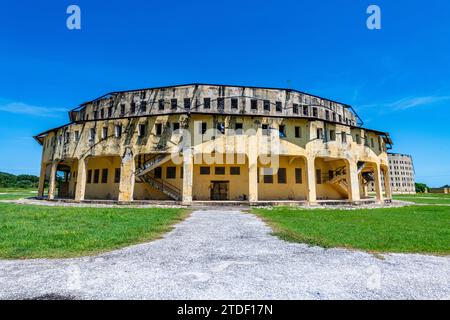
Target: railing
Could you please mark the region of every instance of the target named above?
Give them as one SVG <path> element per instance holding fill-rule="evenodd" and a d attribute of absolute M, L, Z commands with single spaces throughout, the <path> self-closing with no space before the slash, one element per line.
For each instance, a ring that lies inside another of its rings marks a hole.
<path fill-rule="evenodd" d="M 136 175 L 138 175 L 138 176 L 144 171 L 158 163 L 162 161 L 167 155 L 165 154 L 160 154 L 162 155 L 157 155 L 149 160 L 146 161 L 141 167 L 136 170 Z"/>
<path fill-rule="evenodd" d="M 176 200 L 180 200 L 181 198 L 181 190 L 178 188 L 166 182 L 158 180 L 155 178 L 148 175 L 142 177 L 142 181 L 143 180 L 155 188 L 161 191 L 172 198 Z"/>

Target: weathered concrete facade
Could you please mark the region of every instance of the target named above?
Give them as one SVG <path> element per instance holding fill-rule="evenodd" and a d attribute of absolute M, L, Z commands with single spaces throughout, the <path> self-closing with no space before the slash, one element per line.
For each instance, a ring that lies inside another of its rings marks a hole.
<path fill-rule="evenodd" d="M 44 180 L 49 180 L 48 198 L 67 198 L 79 201 L 91 199 L 130 202 L 134 200 L 177 200 L 188 204 L 193 201 L 230 200 L 257 203 L 263 201 L 302 201 L 313 204 L 321 201 L 340 200 L 358 202 L 367 197 L 368 183 L 374 182 L 377 202 L 391 198 L 390 185 L 382 186 L 382 176 L 389 182 L 389 166 L 387 150 L 392 142 L 387 133 L 363 128 L 357 115 L 350 106 L 290 89 L 264 88 L 198 84 L 110 93 L 70 111 L 70 124 L 38 134 L 35 138 L 43 145 L 41 180 L 39 195 L 44 196 Z M 56 180 L 57 173 L 60 178 L 58 191 Z"/>

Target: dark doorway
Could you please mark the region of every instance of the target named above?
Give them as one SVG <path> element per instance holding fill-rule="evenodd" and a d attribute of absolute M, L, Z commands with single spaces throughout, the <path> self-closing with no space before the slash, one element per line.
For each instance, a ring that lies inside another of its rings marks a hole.
<path fill-rule="evenodd" d="M 229 181 L 212 181 L 211 198 L 211 200 L 229 200 Z"/>

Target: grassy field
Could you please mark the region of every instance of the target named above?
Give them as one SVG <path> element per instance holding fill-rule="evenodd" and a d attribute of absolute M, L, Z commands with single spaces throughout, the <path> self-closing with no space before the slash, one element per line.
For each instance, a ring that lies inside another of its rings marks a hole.
<path fill-rule="evenodd" d="M 394 195 L 394 197 L 393 198 L 397 200 L 408 201 L 420 204 L 446 204 L 450 205 L 450 194 L 419 194 L 415 195 Z"/>
<path fill-rule="evenodd" d="M 328 248 L 333 247 L 340 247 L 360 249 L 372 252 L 389 252 L 439 254 L 450 255 L 450 207 L 442 206 L 409 206 L 411 207 L 349 210 L 331 210 L 327 209 L 307 210 L 287 208 L 259 209 L 254 209 L 253 212 L 261 217 L 271 225 L 276 235 L 285 240 L 310 244 Z"/>
<path fill-rule="evenodd" d="M 50 258 L 71 257 L 94 254 L 138 243 L 157 239 L 163 234 L 171 230 L 172 225 L 186 217 L 187 212 L 180 209 L 172 209 L 152 208 L 148 209 L 134 208 L 97 208 L 32 206 L 9 204 L 0 204 L 0 258 Z"/>
<path fill-rule="evenodd" d="M 37 189 L 24 189 L 16 188 L 18 189 L 10 188 L 0 188 L 0 200 L 14 200 L 24 198 L 32 197 L 37 195 Z"/>

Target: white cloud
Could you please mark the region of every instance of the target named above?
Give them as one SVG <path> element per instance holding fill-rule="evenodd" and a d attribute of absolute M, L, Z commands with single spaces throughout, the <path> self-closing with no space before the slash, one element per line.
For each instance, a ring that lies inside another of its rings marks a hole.
<path fill-rule="evenodd" d="M 436 103 L 445 101 L 450 99 L 450 96 L 425 96 L 421 97 L 415 97 L 405 98 L 386 105 L 387 106 L 392 108 L 396 110 L 404 110 L 420 106 L 429 105 Z"/>
<path fill-rule="evenodd" d="M 0 103 L 0 112 L 6 112 L 11 113 L 28 115 L 42 117 L 59 117 L 61 113 L 69 111 L 63 108 L 53 108 L 37 106 L 24 103 L 20 102 L 7 102 L 5 103 Z"/>
<path fill-rule="evenodd" d="M 363 105 L 359 106 L 359 109 L 377 108 L 383 113 L 391 111 L 398 111 L 405 110 L 417 107 L 431 105 L 436 103 L 443 102 L 450 100 L 450 96 L 421 96 L 417 97 L 411 97 L 405 98 L 395 101 L 386 103 L 372 104 Z"/>

